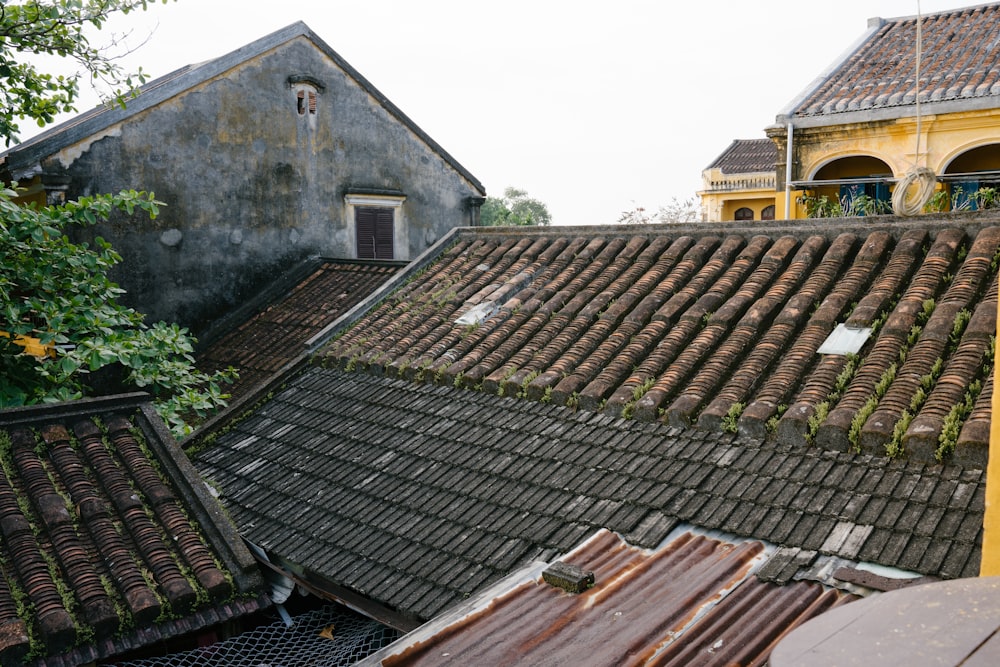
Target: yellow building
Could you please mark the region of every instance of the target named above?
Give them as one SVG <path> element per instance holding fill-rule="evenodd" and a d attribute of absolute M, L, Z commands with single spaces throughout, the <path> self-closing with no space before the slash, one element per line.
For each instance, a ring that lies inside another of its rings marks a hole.
<path fill-rule="evenodd" d="M 769 138 L 749 140 L 736 140 L 703 171 L 703 190 L 697 193 L 701 200 L 702 219 L 706 221 L 732 221 L 773 220 L 775 216 L 776 162 L 776 151 L 774 143 Z"/>
<path fill-rule="evenodd" d="M 825 214 L 867 214 L 892 212 L 891 197 L 898 183 L 921 167 L 934 172 L 912 185 L 911 195 L 919 185 L 938 194 L 930 201 L 935 210 L 974 209 L 991 204 L 1000 185 L 1000 27 L 1000 2 L 920 16 L 869 20 L 867 31 L 832 65 L 787 106 L 765 132 L 776 148 L 774 205 L 777 218 L 807 218 L 807 204 L 825 204 Z M 761 196 L 756 186 L 745 190 L 716 188 L 707 184 L 701 196 L 710 220 L 722 220 L 741 199 Z"/>

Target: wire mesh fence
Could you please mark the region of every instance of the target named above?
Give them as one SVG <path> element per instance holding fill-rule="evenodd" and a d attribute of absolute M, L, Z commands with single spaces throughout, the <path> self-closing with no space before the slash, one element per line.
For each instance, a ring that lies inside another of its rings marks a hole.
<path fill-rule="evenodd" d="M 401 634 L 397 631 L 339 605 L 331 604 L 295 617 L 290 628 L 282 621 L 263 626 L 209 646 L 161 657 L 118 663 L 118 667 L 339 667 L 353 664 L 396 640 Z"/>

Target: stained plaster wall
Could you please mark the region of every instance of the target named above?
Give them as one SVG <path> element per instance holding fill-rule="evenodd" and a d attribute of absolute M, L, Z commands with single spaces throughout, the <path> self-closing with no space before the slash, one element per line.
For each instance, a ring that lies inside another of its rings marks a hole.
<path fill-rule="evenodd" d="M 484 194 L 469 179 L 391 113 L 309 39 L 300 36 L 124 121 L 97 136 L 63 150 L 42 162 L 44 172 L 69 174 L 68 197 L 127 189 L 149 189 L 165 205 L 156 221 L 122 217 L 95 229 L 125 257 L 115 276 L 128 293 L 125 300 L 153 320 L 177 321 L 197 331 L 261 289 L 277 274 L 310 255 L 355 258 L 354 232 L 345 201 L 347 191 L 398 191 L 407 197 L 396 214 L 404 221 L 395 245 L 395 259 L 413 258 L 453 227 L 470 224 L 469 198 Z M 316 115 L 299 115 L 289 76 L 314 79 L 318 93 Z"/>

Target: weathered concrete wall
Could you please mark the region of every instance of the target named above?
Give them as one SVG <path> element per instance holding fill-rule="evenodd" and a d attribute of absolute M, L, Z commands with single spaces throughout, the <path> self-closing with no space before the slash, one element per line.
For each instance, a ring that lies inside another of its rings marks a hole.
<path fill-rule="evenodd" d="M 470 224 L 469 197 L 482 194 L 472 182 L 375 99 L 308 38 L 299 37 L 129 118 L 104 132 L 42 161 L 43 171 L 70 175 L 67 197 L 129 189 L 152 190 L 165 205 L 156 221 L 118 219 L 97 229 L 125 258 L 115 277 L 128 292 L 126 300 L 155 320 L 177 321 L 197 331 L 247 298 L 281 271 L 312 254 L 352 259 L 356 254 L 352 222 L 343 196 L 352 189 L 400 191 L 406 198 L 396 215 L 403 219 L 403 238 L 396 237 L 396 260 L 414 257 L 453 227 Z M 307 77 L 319 83 L 315 115 L 299 115 L 289 76 Z"/>

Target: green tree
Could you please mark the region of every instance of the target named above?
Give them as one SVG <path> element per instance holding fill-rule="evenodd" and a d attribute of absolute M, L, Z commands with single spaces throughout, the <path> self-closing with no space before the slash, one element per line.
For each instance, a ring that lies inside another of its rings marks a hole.
<path fill-rule="evenodd" d="M 532 225 L 547 226 L 551 224 L 551 216 L 546 205 L 539 200 L 529 197 L 526 191 L 511 187 L 506 187 L 503 197 L 487 197 L 480 211 L 480 221 L 483 226 L 528 226 Z"/>
<path fill-rule="evenodd" d="M 108 97 L 121 104 L 145 79 L 141 69 L 134 74 L 123 71 L 115 59 L 122 54 L 112 52 L 118 45 L 113 43 L 97 46 L 91 44 L 87 34 L 92 29 L 100 30 L 112 15 L 146 8 L 156 0 L 32 0 L 18 3 L 0 1 L 0 81 L 0 134 L 8 145 L 18 138 L 20 118 L 33 119 L 41 127 L 51 122 L 57 113 L 75 111 L 74 103 L 79 93 L 79 78 L 84 71 L 93 82 L 103 84 L 113 91 Z M 56 75 L 39 70 L 31 59 L 36 55 L 56 56 L 74 61 L 82 73 L 70 76 Z"/>
<path fill-rule="evenodd" d="M 226 404 L 221 385 L 236 376 L 233 370 L 208 375 L 194 369 L 193 340 L 185 329 L 161 322 L 148 327 L 140 313 L 117 302 L 123 290 L 108 278 L 108 272 L 122 258 L 99 236 L 93 245 L 72 242 L 65 233 L 68 228 L 91 226 L 115 214 L 156 216 L 159 203 L 149 194 L 133 191 L 82 198 L 59 206 L 20 206 L 12 200 L 16 194 L 11 188 L 0 191 L 0 328 L 7 334 L 0 337 L 0 408 L 79 398 L 86 395 L 136 388 L 152 393 L 155 406 L 177 435 L 190 433 L 189 417 L 202 416 Z M 45 356 L 29 356 L 23 344 L 31 338 L 49 350 Z"/>
<path fill-rule="evenodd" d="M 93 245 L 72 242 L 67 234 L 74 228 L 91 226 L 114 217 L 138 223 L 140 216 L 156 217 L 159 204 L 152 194 L 133 191 L 85 197 L 56 206 L 18 205 L 15 183 L 0 190 L 0 408 L 61 400 L 133 388 L 149 391 L 158 410 L 178 436 L 190 432 L 189 418 L 206 414 L 226 403 L 220 385 L 236 376 L 232 370 L 209 375 L 194 369 L 193 340 L 185 329 L 170 323 L 145 324 L 142 314 L 119 303 L 122 291 L 107 274 L 122 259 L 103 239 L 96 238 Z M 18 134 L 17 118 L 25 117 L 46 125 L 59 112 L 70 110 L 78 90 L 77 78 L 50 76 L 24 61 L 32 54 L 49 54 L 75 59 L 92 78 L 127 87 L 111 96 L 121 102 L 142 77 L 122 73 L 106 50 L 91 46 L 83 30 L 88 26 L 99 29 L 111 14 L 145 8 L 149 2 L 137 0 L 39 0 L 17 4 L 0 3 L 0 101 L 0 133 L 9 144 Z M 35 347 L 35 354 L 28 354 L 28 345 Z"/>

